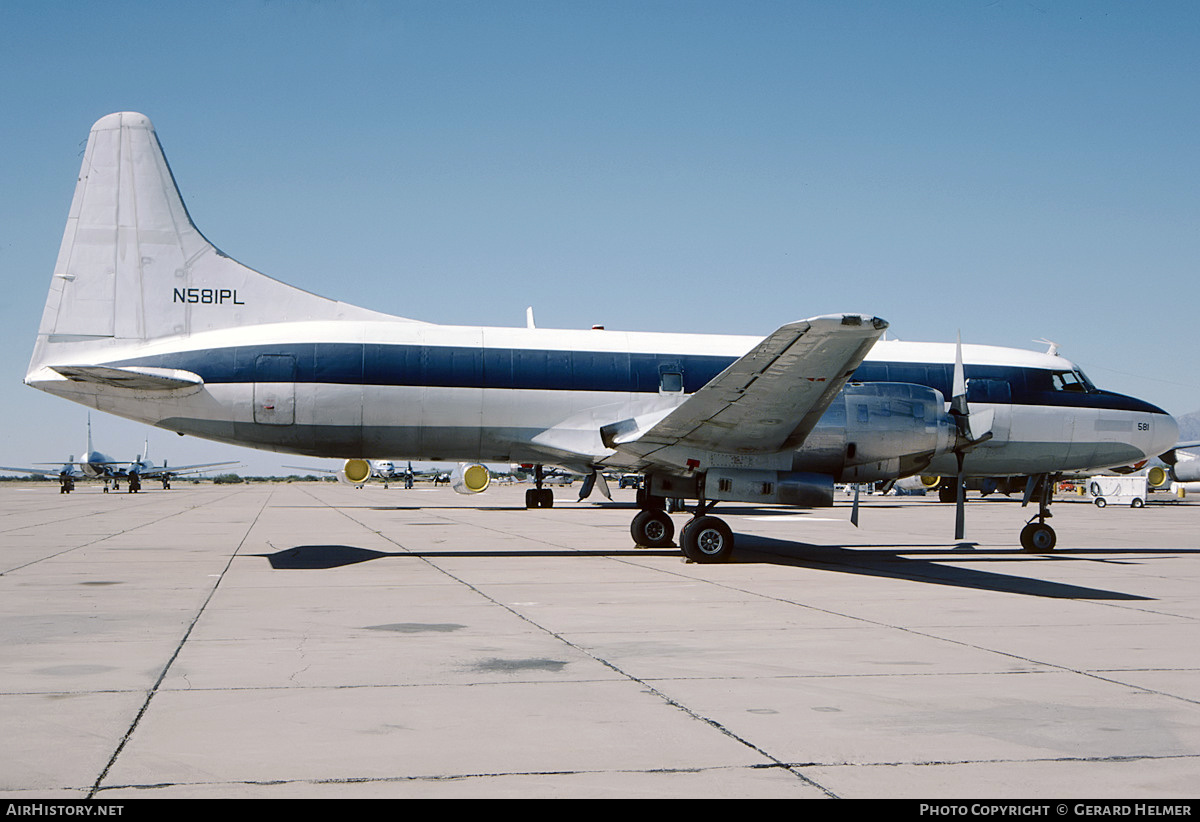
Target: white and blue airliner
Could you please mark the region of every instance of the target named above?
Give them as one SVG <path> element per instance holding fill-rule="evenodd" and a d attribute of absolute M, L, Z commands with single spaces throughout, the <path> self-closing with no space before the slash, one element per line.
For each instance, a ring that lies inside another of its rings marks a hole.
<path fill-rule="evenodd" d="M 315 457 L 463 462 L 459 489 L 472 493 L 488 486 L 487 462 L 557 465 L 602 479 L 602 470 L 641 474 L 640 510 L 630 529 L 639 545 L 672 545 L 674 526 L 664 499 L 696 500 L 693 515 L 679 533 L 683 553 L 699 562 L 727 559 L 735 541 L 726 523 L 708 513 L 716 501 L 832 505 L 834 483 L 874 482 L 922 474 L 967 477 L 1023 476 L 1043 480 L 1039 514 L 1021 532 L 1027 550 L 1052 549 L 1056 534 L 1045 522 L 1050 477 L 1059 472 L 1129 464 L 1170 450 L 1179 430 L 1173 417 L 1147 402 L 1099 389 L 1071 362 L 1057 355 L 998 347 L 881 341 L 887 323 L 871 314 L 846 313 L 791 322 L 764 337 L 449 326 L 397 317 L 316 296 L 254 271 L 217 250 L 197 229 L 187 212 L 150 120 L 126 111 L 101 118 L 91 131 L 26 380 L 27 384 L 104 411 L 210 440 Z M 548 506 L 550 489 L 530 489 L 527 506 Z"/>

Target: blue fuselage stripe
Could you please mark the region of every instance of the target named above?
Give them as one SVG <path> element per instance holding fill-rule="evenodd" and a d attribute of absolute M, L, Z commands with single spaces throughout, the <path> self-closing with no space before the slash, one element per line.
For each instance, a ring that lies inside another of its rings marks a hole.
<path fill-rule="evenodd" d="M 684 392 L 693 394 L 737 359 L 727 356 L 354 343 L 295 343 L 275 345 L 252 345 L 155 355 L 109 363 L 116 366 L 144 366 L 180 369 L 199 375 L 207 384 L 293 381 L 297 383 L 390 386 L 414 386 L 636 393 L 658 393 L 663 372 L 682 373 Z M 972 384 L 970 401 L 1166 413 L 1155 406 L 1131 397 L 1102 391 L 1086 392 L 1054 390 L 1050 370 L 1019 366 L 965 365 L 963 371 Z M 952 363 L 863 362 L 851 380 L 861 382 L 903 382 L 929 386 L 949 398 L 953 375 Z"/>

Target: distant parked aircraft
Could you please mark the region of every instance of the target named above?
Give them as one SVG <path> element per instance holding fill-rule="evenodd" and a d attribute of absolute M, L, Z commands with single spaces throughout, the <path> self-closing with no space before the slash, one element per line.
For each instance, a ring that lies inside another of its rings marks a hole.
<path fill-rule="evenodd" d="M 128 481 L 131 493 L 140 490 L 141 481 L 147 479 L 160 479 L 164 489 L 170 488 L 170 479 L 181 474 L 194 473 L 216 467 L 237 464 L 231 461 L 168 467 L 166 460 L 160 467 L 148 459 L 148 438 L 141 454 L 133 461 L 119 461 L 93 448 L 90 414 L 87 425 L 87 446 L 82 458 L 77 462 L 72 454 L 65 463 L 45 463 L 55 468 L 32 468 L 0 466 L 0 470 L 33 474 L 60 478 L 60 492 L 69 493 L 77 480 L 99 480 L 104 482 L 106 491 L 110 481 L 117 487 L 122 480 Z"/>

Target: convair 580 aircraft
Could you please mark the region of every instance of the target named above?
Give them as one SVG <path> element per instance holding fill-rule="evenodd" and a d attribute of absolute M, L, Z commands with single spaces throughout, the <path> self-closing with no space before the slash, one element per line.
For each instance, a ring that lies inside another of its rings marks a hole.
<path fill-rule="evenodd" d="M 1164 452 L 1177 442 L 1174 418 L 1146 402 L 1098 390 L 1065 358 L 1019 350 L 964 345 L 879 342 L 887 323 L 871 315 L 845 314 L 791 322 L 763 339 L 731 336 L 442 326 L 391 316 L 312 295 L 253 271 L 220 252 L 201 235 L 188 215 L 149 119 L 137 113 L 117 113 L 102 118 L 91 131 L 26 382 L 89 406 L 171 430 L 225 442 L 308 456 L 554 464 L 585 473 L 611 469 L 644 474 L 632 536 L 642 545 L 671 545 L 675 526 L 662 508 L 663 498 L 696 499 L 695 513 L 679 534 L 682 551 L 697 562 L 725 560 L 734 546 L 730 528 L 708 511 L 717 500 L 830 506 L 835 482 L 870 482 L 918 474 L 1042 476 L 1076 468 L 1128 463 Z M 1026 549 L 1050 549 L 1056 538 L 1045 520 L 1048 492 L 1022 537 Z M 486 487 L 487 472 L 479 468 L 464 491 Z M 545 505 L 540 488 L 528 504 Z"/>
<path fill-rule="evenodd" d="M 67 477 L 74 479 L 94 479 L 119 481 L 136 475 L 141 479 L 157 478 L 162 480 L 164 488 L 169 488 L 170 479 L 179 475 L 198 472 L 216 467 L 236 464 L 232 462 L 219 462 L 169 467 L 165 462 L 161 467 L 148 459 L 148 438 L 141 454 L 131 461 L 116 460 L 94 448 L 89 415 L 87 425 L 87 444 L 80 461 L 76 462 L 73 455 L 63 464 L 54 469 L 0 467 L 3 470 L 50 476 Z"/>

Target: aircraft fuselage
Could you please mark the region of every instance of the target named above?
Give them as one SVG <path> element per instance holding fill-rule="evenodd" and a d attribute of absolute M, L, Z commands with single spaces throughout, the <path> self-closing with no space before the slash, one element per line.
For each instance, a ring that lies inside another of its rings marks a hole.
<path fill-rule="evenodd" d="M 114 413 L 182 433 L 225 442 L 308 456 L 552 463 L 556 454 L 618 465 L 594 432 L 605 423 L 675 407 L 759 342 L 753 337 L 605 331 L 440 326 L 407 321 L 352 323 L 322 321 L 275 324 L 162 339 L 126 352 L 115 346 L 96 365 L 174 369 L 199 375 L 204 384 L 171 391 L 138 391 L 68 380 L 44 369 L 30 384 Z M 964 470 L 973 475 L 1027 474 L 1127 463 L 1171 447 L 1178 432 L 1173 418 L 1151 404 L 1074 381 L 1063 389 L 1059 375 L 1079 373 L 1065 358 L 1015 349 L 963 346 L 972 410 L 994 408 L 993 438 L 966 454 Z M 901 397 L 862 407 L 851 398 L 833 404 L 801 448 L 783 454 L 740 458 L 739 467 L 827 472 L 840 481 L 867 481 L 920 472 L 954 474 L 954 455 L 942 448 L 921 466 L 846 456 L 856 425 L 875 431 L 891 417 L 911 413 L 912 403 Z M 954 360 L 954 345 L 879 341 L 855 373 L 851 383 L 920 385 L 949 396 Z M 544 434 L 558 426 L 570 449 Z M 937 419 L 916 419 L 916 429 L 937 427 Z M 716 455 L 700 455 L 701 468 L 721 462 Z M 888 447 L 909 454 L 892 433 Z"/>

